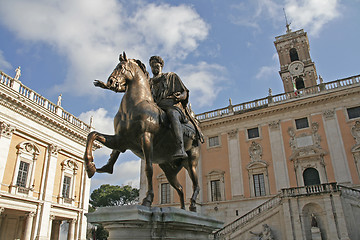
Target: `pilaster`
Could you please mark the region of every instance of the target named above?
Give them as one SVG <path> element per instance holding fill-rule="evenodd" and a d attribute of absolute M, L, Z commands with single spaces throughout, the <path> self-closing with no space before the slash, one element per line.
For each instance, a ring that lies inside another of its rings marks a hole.
<path fill-rule="evenodd" d="M 233 197 L 238 197 L 243 196 L 244 192 L 243 180 L 242 171 L 241 160 L 240 151 L 240 147 L 238 133 L 238 129 L 235 129 L 228 132 L 229 160 L 230 169 L 231 183 L 231 190 Z"/>
<path fill-rule="evenodd" d="M 342 184 L 351 183 L 351 176 L 348 163 L 346 156 L 341 134 L 336 116 L 336 112 L 335 109 L 328 109 L 323 112 L 323 119 L 326 136 L 327 141 L 329 149 L 330 156 L 334 171 L 336 183 Z"/>
<path fill-rule="evenodd" d="M 9 151 L 10 149 L 10 145 L 13 132 L 14 134 L 15 129 L 16 128 L 2 121 L 0 121 L 0 183 L 2 182 Z"/>
<path fill-rule="evenodd" d="M 276 184 L 276 190 L 279 191 L 283 188 L 287 188 L 290 187 L 289 176 L 286 161 L 284 146 L 283 138 L 282 137 L 281 130 L 280 121 L 274 121 L 269 124 L 269 130 L 270 144 L 274 171 Z"/>

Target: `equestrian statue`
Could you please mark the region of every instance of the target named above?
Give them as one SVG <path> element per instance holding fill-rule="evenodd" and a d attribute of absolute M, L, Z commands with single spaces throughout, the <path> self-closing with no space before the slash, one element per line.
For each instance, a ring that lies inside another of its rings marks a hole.
<path fill-rule="evenodd" d="M 146 196 L 142 201 L 142 205 L 150 207 L 154 197 L 152 177 L 153 177 L 153 163 L 159 164 L 171 186 L 175 188 L 179 196 L 181 208 L 185 210 L 184 194 L 183 189 L 176 176 L 182 168 L 186 169 L 192 181 L 193 187 L 193 192 L 190 202 L 189 211 L 196 211 L 196 199 L 200 191 L 196 169 L 200 152 L 200 142 L 203 142 L 203 136 L 192 111 L 187 107 L 189 92 L 178 76 L 174 73 L 162 73 L 164 63 L 161 57 L 157 56 L 150 57 L 150 64 L 154 77 L 150 78 L 145 66 L 140 60 L 128 59 L 125 52 L 119 56 L 120 63 L 115 68 L 105 83 L 99 80 L 94 81 L 94 86 L 117 92 L 124 92 L 119 109 L 114 119 L 115 135 L 107 135 L 94 131 L 88 135 L 84 157 L 87 174 L 90 179 L 95 173 L 113 173 L 113 167 L 120 154 L 128 149 L 141 158 L 145 160 L 145 171 L 147 179 L 147 189 Z M 112 150 L 108 161 L 102 168 L 96 168 L 93 159 L 92 149 L 95 139 Z"/>

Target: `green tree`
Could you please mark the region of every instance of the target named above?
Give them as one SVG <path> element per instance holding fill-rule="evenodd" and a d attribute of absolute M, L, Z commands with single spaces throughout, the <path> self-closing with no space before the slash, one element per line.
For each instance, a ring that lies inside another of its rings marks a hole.
<path fill-rule="evenodd" d="M 139 189 L 130 187 L 129 185 L 120 186 L 116 185 L 102 184 L 99 188 L 94 190 L 90 196 L 90 203 L 94 208 L 108 206 L 113 206 L 130 205 L 138 203 L 139 195 Z"/>

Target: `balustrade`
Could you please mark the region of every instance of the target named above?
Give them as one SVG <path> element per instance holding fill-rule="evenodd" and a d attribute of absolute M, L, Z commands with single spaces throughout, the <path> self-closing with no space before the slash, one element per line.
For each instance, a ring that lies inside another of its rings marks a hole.
<path fill-rule="evenodd" d="M 20 95 L 26 99 L 31 100 L 31 101 L 53 113 L 57 113 L 57 105 L 51 102 L 44 97 L 22 84 L 19 80 L 16 80 L 9 76 L 3 72 L 0 72 L 0 84 L 5 86 L 14 90 Z M 88 131 L 90 130 L 90 126 L 86 124 L 71 114 L 63 110 L 62 109 L 61 115 L 60 113 L 61 118 L 74 125 L 84 130 Z"/>

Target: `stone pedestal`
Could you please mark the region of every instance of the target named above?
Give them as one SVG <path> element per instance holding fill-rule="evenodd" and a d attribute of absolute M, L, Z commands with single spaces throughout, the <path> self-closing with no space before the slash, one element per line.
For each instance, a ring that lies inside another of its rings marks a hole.
<path fill-rule="evenodd" d="M 195 213 L 176 208 L 169 207 L 161 208 L 155 207 L 151 208 L 139 205 L 130 205 L 132 206 L 110 207 L 106 207 L 98 208 L 95 212 L 87 214 L 88 221 L 93 224 L 97 224 L 101 223 L 105 229 L 109 231 L 109 236 L 108 240 L 127 239 L 142 240 L 157 239 L 155 240 L 176 239 L 183 240 L 187 239 L 208 240 L 210 233 L 222 227 L 223 223 L 214 219 Z"/>
<path fill-rule="evenodd" d="M 320 229 L 317 227 L 312 227 L 311 230 L 312 240 L 322 240 Z"/>

